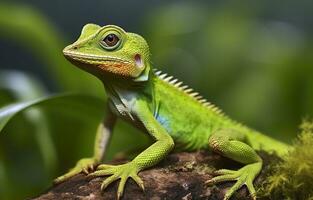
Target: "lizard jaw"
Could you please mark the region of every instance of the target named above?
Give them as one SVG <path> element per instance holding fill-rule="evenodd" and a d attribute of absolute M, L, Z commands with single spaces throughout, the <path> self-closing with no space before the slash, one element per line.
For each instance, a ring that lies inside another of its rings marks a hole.
<path fill-rule="evenodd" d="M 132 62 L 118 57 L 108 56 L 97 55 L 93 55 L 85 53 L 76 52 L 71 50 L 63 49 L 63 53 L 66 59 L 68 59 L 71 63 L 80 68 L 94 75 L 98 76 L 101 74 L 105 73 L 109 73 L 118 75 L 126 77 L 133 77 L 138 75 L 140 71 L 138 70 L 138 66 L 136 65 L 142 64 L 141 57 L 137 58 L 138 60 Z"/>
<path fill-rule="evenodd" d="M 72 60 L 80 62 L 85 64 L 100 65 L 107 61 L 110 62 L 116 62 L 128 64 L 132 64 L 131 62 L 117 57 L 110 56 L 94 55 L 85 53 L 75 52 L 64 49 L 63 52 L 64 56 L 69 60 L 71 61 Z"/>

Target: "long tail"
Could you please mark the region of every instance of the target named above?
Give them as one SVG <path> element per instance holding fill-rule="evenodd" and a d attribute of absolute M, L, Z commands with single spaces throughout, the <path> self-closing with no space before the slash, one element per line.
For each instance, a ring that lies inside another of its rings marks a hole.
<path fill-rule="evenodd" d="M 292 145 L 289 145 L 278 140 L 272 138 L 264 134 L 254 131 L 248 133 L 250 133 L 251 134 L 247 134 L 248 139 L 250 144 L 253 148 L 257 150 L 264 151 L 277 154 L 280 157 L 282 157 L 286 155 L 289 151 L 293 149 Z"/>

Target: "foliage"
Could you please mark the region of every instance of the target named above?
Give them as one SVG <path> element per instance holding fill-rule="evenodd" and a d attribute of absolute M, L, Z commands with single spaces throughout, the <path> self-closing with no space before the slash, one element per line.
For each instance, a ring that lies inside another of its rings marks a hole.
<path fill-rule="evenodd" d="M 302 131 L 293 145 L 293 148 L 283 160 L 282 162 L 274 164 L 274 166 L 272 166 L 273 174 L 269 176 L 260 193 L 272 199 L 313 199 L 313 173 L 312 175 L 313 168 L 313 122 L 306 121 L 301 124 Z"/>
<path fill-rule="evenodd" d="M 99 96 L 103 96 L 103 90 L 102 86 L 98 80 L 82 71 L 74 68 L 62 55 L 62 50 L 66 45 L 63 38 L 53 25 L 49 22 L 45 16 L 29 6 L 22 4 L 14 4 L 0 3 L 0 36 L 7 38 L 17 43 L 33 53 L 33 56 L 44 63 L 49 68 L 45 71 L 52 73 L 57 84 L 60 89 L 68 91 L 84 91 L 84 93 L 90 93 Z"/>
<path fill-rule="evenodd" d="M 78 128 L 84 128 L 91 121 L 99 121 L 104 112 L 99 108 L 103 107 L 103 102 L 101 99 L 84 95 L 60 95 L 56 96 L 49 96 L 39 99 L 10 104 L 0 109 L 0 131 L 8 124 L 3 132 L 5 136 L 1 137 L 1 154 L 2 173 L 0 173 L 0 184 L 5 186 L 3 193 L 8 195 L 8 199 L 14 199 L 19 197 L 21 193 L 10 193 L 18 184 L 24 187 L 18 191 L 26 193 L 32 192 L 35 188 L 43 190 L 56 175 L 56 169 L 58 161 L 64 164 L 64 160 L 72 157 L 66 158 L 56 152 L 62 149 L 57 142 L 53 141 L 58 134 L 51 134 L 53 129 L 48 129 L 51 122 L 51 118 L 44 115 L 62 110 L 62 112 L 56 113 L 61 121 L 64 116 L 77 120 L 81 119 L 86 124 L 78 125 Z M 8 123 L 12 119 L 19 117 L 19 113 L 25 110 L 28 109 L 23 113 L 26 119 L 19 119 L 20 123 L 16 123 L 15 119 L 13 124 Z M 94 117 L 90 118 L 77 115 L 78 112 L 85 115 L 89 115 Z M 40 105 L 41 110 L 37 108 L 26 109 L 35 105 Z M 86 104 L 89 104 L 88 110 L 84 109 Z M 63 109 L 57 108 L 61 106 L 67 106 Z M 77 130 L 75 135 L 80 136 Z M 66 116 L 66 111 L 71 114 Z M 41 112 L 43 108 L 46 112 Z M 39 183 L 44 185 L 40 186 Z"/>

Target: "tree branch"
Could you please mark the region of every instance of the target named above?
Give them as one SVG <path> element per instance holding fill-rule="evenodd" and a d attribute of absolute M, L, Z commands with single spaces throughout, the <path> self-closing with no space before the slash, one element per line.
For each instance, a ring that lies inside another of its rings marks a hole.
<path fill-rule="evenodd" d="M 168 199 L 173 200 L 178 199 L 189 200 L 193 199 L 202 200 L 219 200 L 223 199 L 225 192 L 233 183 L 223 183 L 213 186 L 207 186 L 204 182 L 214 177 L 213 170 L 222 168 L 233 169 L 239 169 L 241 165 L 219 155 L 205 151 L 197 151 L 199 152 L 188 153 L 184 152 L 171 154 L 157 166 L 143 171 L 139 173 L 145 185 L 144 193 L 133 181 L 129 179 L 126 185 L 124 192 L 123 200 L 142 200 L 151 199 L 155 200 Z M 79 174 L 63 183 L 53 186 L 45 193 L 33 199 L 40 200 L 47 200 L 84 199 L 88 199 L 111 200 L 116 199 L 116 194 L 117 184 L 113 183 L 103 192 L 100 191 L 100 186 L 103 178 L 99 177 L 88 180 L 84 174 Z M 277 162 L 279 158 L 273 155 L 269 155 L 259 151 L 264 161 L 264 166 L 262 171 L 255 182 L 256 188 L 258 188 L 267 176 L 269 170 L 267 166 L 272 162 Z M 250 199 L 247 189 L 243 187 L 235 194 L 234 199 Z M 114 164 L 121 163 L 115 160 Z"/>

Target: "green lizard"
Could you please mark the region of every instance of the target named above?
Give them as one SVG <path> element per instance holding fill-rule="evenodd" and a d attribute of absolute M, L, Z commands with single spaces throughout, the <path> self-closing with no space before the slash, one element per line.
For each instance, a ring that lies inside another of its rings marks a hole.
<path fill-rule="evenodd" d="M 246 185 L 252 197 L 256 200 L 256 192 L 253 185 L 253 181 L 262 169 L 262 160 L 255 150 L 263 150 L 269 152 L 274 152 L 281 156 L 288 152 L 289 146 L 240 124 L 232 120 L 221 112 L 217 107 L 208 102 L 197 93 L 172 77 L 153 69 L 150 59 L 150 54 L 148 45 L 144 38 L 134 33 L 125 32 L 122 28 L 112 25 L 101 27 L 94 24 L 85 25 L 79 38 L 76 42 L 66 47 L 63 51 L 66 58 L 76 66 L 98 77 L 103 83 L 108 96 L 108 102 L 111 113 L 98 128 L 95 144 L 94 157 L 80 160 L 75 167 L 66 174 L 56 179 L 55 182 L 61 182 L 81 172 L 89 173 L 97 166 L 96 170 L 88 175 L 93 177 L 100 176 L 108 176 L 101 185 L 101 189 L 105 189 L 112 182 L 120 180 L 117 191 L 117 199 L 122 196 L 127 179 L 132 178 L 143 190 L 145 185 L 137 174 L 142 170 L 155 165 L 168 155 L 174 148 L 183 151 L 192 151 L 200 149 L 210 149 L 226 157 L 243 164 L 242 168 L 238 170 L 219 169 L 215 172 L 219 175 L 207 181 L 208 185 L 226 181 L 236 181 L 232 187 L 226 192 L 224 199 L 229 199 L 236 190 Z M 124 119 L 153 137 L 155 142 L 131 161 L 125 164 L 117 165 L 99 164 L 103 156 L 117 118 Z"/>

